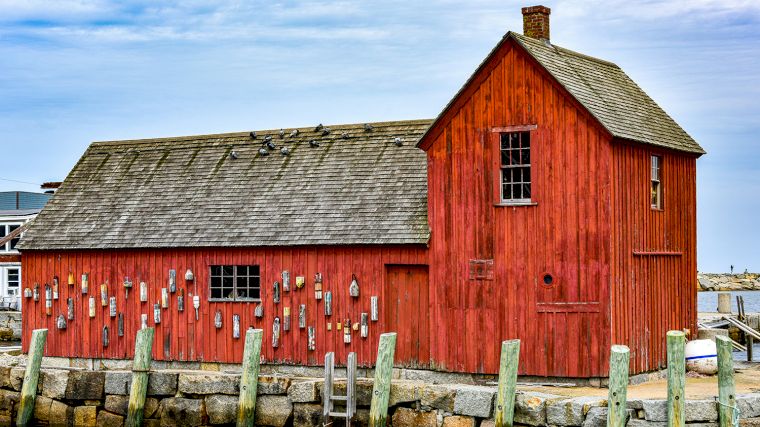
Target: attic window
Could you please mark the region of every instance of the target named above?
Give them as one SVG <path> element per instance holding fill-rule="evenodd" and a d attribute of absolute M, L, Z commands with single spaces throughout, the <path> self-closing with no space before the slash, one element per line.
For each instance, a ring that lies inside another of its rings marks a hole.
<path fill-rule="evenodd" d="M 661 181 L 662 167 L 662 157 L 657 155 L 651 155 L 651 205 L 652 209 L 662 209 L 662 185 Z"/>
<path fill-rule="evenodd" d="M 500 136 L 500 163 L 501 177 L 500 181 L 501 191 L 501 202 L 506 203 L 531 203 L 531 173 L 530 132 L 525 131 L 517 132 L 502 133 Z"/>
<path fill-rule="evenodd" d="M 210 286 L 209 301 L 260 301 L 260 269 L 258 265 L 238 266 L 230 266 L 214 265 L 210 267 Z"/>

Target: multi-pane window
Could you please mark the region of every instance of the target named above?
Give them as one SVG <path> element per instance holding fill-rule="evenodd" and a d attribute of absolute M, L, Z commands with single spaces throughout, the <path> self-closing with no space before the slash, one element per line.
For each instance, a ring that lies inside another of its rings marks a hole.
<path fill-rule="evenodd" d="M 7 271 L 7 296 L 14 296 L 19 295 L 20 277 L 20 268 L 9 268 L 5 271 Z"/>
<path fill-rule="evenodd" d="M 11 233 L 15 230 L 20 227 L 21 224 L 0 224 L 0 238 L 6 236 Z M 0 247 L 0 251 L 14 251 L 17 244 L 20 239 L 20 234 Z"/>
<path fill-rule="evenodd" d="M 651 155 L 651 207 L 654 209 L 662 209 L 662 189 L 661 176 L 662 160 L 661 156 Z"/>
<path fill-rule="evenodd" d="M 221 265 L 215 265 L 210 267 L 210 300 L 238 301 L 260 300 L 260 270 L 258 265 L 237 266 Z"/>
<path fill-rule="evenodd" d="M 500 143 L 501 195 L 501 200 L 505 202 L 530 202 L 531 198 L 531 181 L 530 132 L 511 132 L 501 134 Z"/>

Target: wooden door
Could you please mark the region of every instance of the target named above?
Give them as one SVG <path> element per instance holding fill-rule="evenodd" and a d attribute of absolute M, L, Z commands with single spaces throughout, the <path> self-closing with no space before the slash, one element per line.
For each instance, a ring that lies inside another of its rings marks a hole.
<path fill-rule="evenodd" d="M 397 332 L 397 340 L 395 356 L 395 364 L 415 368 L 429 367 L 430 357 L 428 290 L 428 267 L 424 265 L 387 265 L 386 270 L 385 293 L 385 332 Z"/>

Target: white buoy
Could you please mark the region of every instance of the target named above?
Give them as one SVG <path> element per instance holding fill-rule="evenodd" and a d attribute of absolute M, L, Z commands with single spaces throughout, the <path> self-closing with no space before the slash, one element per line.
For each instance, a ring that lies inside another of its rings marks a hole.
<path fill-rule="evenodd" d="M 685 352 L 686 366 L 687 370 L 696 372 L 701 374 L 712 375 L 718 372 L 717 355 L 717 348 L 715 342 L 709 338 L 702 340 L 697 340 L 689 341 L 685 347 Z"/>

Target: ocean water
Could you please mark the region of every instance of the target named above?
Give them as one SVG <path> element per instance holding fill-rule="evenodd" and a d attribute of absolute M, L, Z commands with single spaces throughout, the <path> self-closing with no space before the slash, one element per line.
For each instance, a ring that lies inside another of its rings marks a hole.
<path fill-rule="evenodd" d="M 736 313 L 738 312 L 736 300 L 736 296 L 742 296 L 744 300 L 744 306 L 746 313 L 756 313 L 760 312 L 760 291 L 730 291 L 731 295 L 731 302 L 732 312 Z M 698 292 L 698 312 L 717 312 L 717 306 L 718 292 Z M 760 361 L 760 343 L 753 344 L 753 361 Z M 746 352 L 733 351 L 734 360 L 741 361 L 747 361 L 747 357 Z"/>
<path fill-rule="evenodd" d="M 734 313 L 738 312 L 736 304 L 736 296 L 742 296 L 744 300 L 745 313 L 760 313 L 760 291 L 731 291 L 731 306 Z M 698 312 L 717 312 L 717 306 L 718 292 L 698 292 Z"/>

